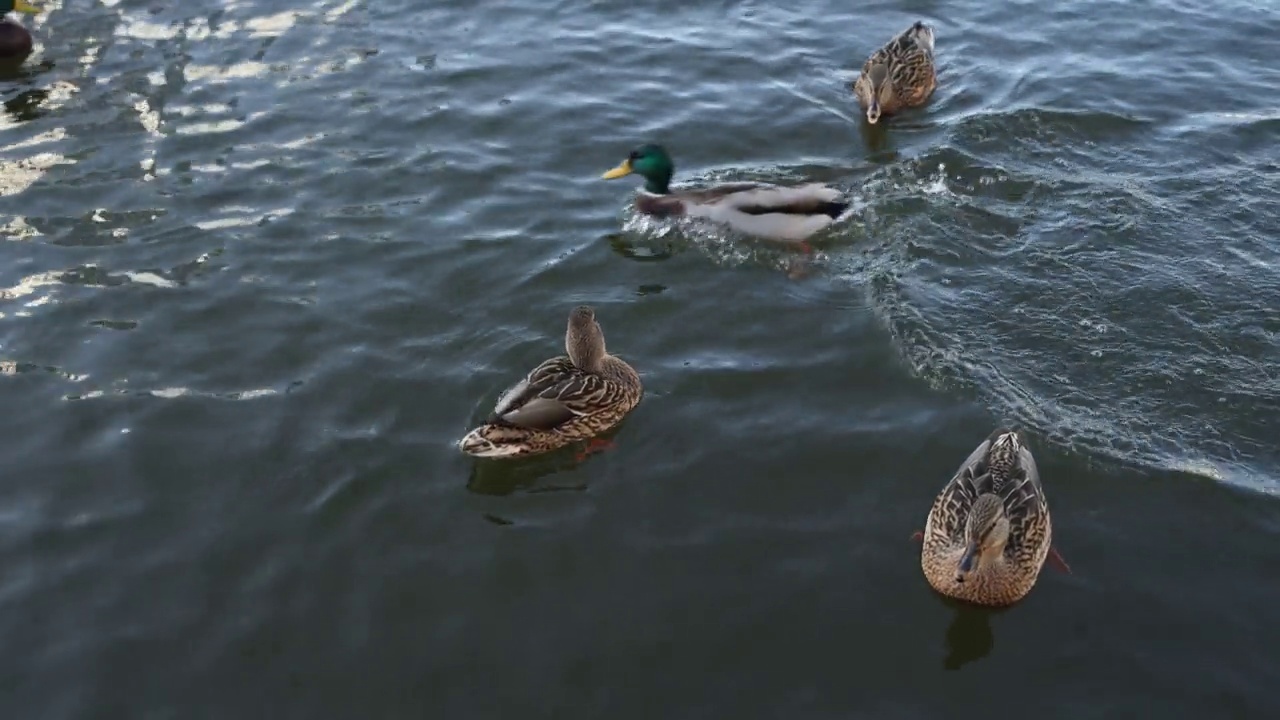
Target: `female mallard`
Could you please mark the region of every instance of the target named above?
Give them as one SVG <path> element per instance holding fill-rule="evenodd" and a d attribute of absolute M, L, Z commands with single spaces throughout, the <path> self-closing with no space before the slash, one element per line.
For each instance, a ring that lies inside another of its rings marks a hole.
<path fill-rule="evenodd" d="M 542 363 L 500 397 L 491 416 L 485 424 L 469 432 L 458 444 L 463 452 L 478 457 L 508 458 L 544 453 L 581 440 L 590 439 L 619 423 L 640 401 L 642 394 L 640 378 L 634 369 L 624 361 L 607 353 L 604 337 L 592 308 L 584 305 L 576 308 L 570 313 L 565 338 L 566 356 L 555 357 Z"/>
<path fill-rule="evenodd" d="M 0 0 L 0 60 L 21 62 L 31 53 L 33 46 L 32 37 L 28 31 L 20 25 L 2 17 L 9 12 L 18 12 L 32 14 L 40 13 L 40 9 L 29 4 L 24 0 Z"/>
<path fill-rule="evenodd" d="M 1032 588 L 1051 549 L 1051 528 L 1050 515 L 1034 459 L 1017 432 L 998 429 L 978 446 L 936 498 L 924 527 L 921 567 L 932 588 L 945 595 L 982 605 L 1005 606 L 1022 599 Z"/>
<path fill-rule="evenodd" d="M 865 63 L 853 87 L 856 96 L 870 124 L 875 124 L 882 115 L 890 115 L 903 109 L 923 105 L 936 88 L 936 75 L 934 59 L 934 32 L 928 25 L 918 21 L 872 54 Z"/>
<path fill-rule="evenodd" d="M 802 241 L 830 224 L 848 208 L 849 204 L 840 191 L 818 184 L 784 187 L 755 183 L 725 184 L 706 189 L 672 191 L 669 186 L 675 167 L 663 146 L 647 144 L 633 150 L 619 166 L 603 174 L 603 179 L 615 179 L 634 173 L 645 178 L 644 189 L 637 194 L 635 206 L 639 212 L 658 217 L 690 216 L 704 218 L 725 224 L 745 234 L 782 241 Z"/>

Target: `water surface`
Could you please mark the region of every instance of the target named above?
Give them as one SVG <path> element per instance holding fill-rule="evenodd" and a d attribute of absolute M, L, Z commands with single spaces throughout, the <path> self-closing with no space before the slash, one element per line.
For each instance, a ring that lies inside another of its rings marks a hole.
<path fill-rule="evenodd" d="M 1278 173 L 1280 19 L 1259 4 L 947 2 L 637 3 L 276 0 L 94 3 L 52 0 L 32 26 L 40 47 L 23 69 L 0 77 L 0 371 L 7 412 L 0 492 L 0 640 L 6 649 L 1 714 L 19 718 L 430 717 L 988 717 L 1011 710 L 1046 717 L 1274 717 L 1280 671 L 1280 543 Z M 928 590 L 910 536 L 957 465 L 997 423 L 1024 427 L 1039 461 L 1070 575 L 1047 570 L 1024 603 L 999 613 L 956 606 Z M 593 304 L 612 348 L 642 371 L 647 395 L 606 452 L 578 463 L 571 452 L 514 464 L 472 462 L 452 446 L 516 376 L 558 350 L 569 308 Z M 598 178 L 642 141 L 665 143 L 684 182 L 819 180 L 848 190 L 858 212 L 819 237 L 805 277 L 794 277 L 795 254 L 708 228 L 657 223 L 630 212 L 631 182 Z M 847 87 L 868 52 L 918 18 L 936 26 L 941 76 L 932 104 L 874 129 L 863 125 Z"/>

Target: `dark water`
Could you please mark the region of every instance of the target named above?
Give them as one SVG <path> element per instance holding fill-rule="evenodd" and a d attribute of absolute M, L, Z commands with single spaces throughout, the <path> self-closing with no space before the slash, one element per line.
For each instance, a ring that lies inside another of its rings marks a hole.
<path fill-rule="evenodd" d="M 1 76 L 0 390 L 4 404 L 0 513 L 0 718 L 700 718 L 1277 717 L 1280 679 L 1280 244 L 1280 16 L 1266 3 L 797 2 L 784 3 L 355 1 L 52 1 L 33 24 L 41 48 L 23 70 Z M 1047 569 L 1025 602 L 1001 613 L 957 607 L 928 590 L 911 536 L 955 467 L 997 422 L 1025 427 L 1040 462 L 1069 575 Z M 473 463 L 452 446 L 515 376 L 557 351 L 569 307 L 594 304 L 613 349 L 641 369 L 648 394 L 606 452 L 578 464 L 570 453 L 514 464 Z M 635 143 L 665 142 L 685 178 L 818 179 L 850 190 L 859 212 L 822 236 L 808 277 L 788 278 L 792 254 L 702 228 L 662 226 L 630 215 L 631 183 L 598 181 Z M 874 130 L 863 127 L 845 85 L 873 47 L 919 17 L 936 25 L 942 77 L 932 105 Z"/>

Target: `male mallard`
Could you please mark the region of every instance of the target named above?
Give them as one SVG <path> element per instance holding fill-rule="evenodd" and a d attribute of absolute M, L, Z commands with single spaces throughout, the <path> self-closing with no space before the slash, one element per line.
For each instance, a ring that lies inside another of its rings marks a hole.
<path fill-rule="evenodd" d="M 603 174 L 603 179 L 615 179 L 634 173 L 645 178 L 644 188 L 637 195 L 635 206 L 639 212 L 658 217 L 686 216 L 699 217 L 726 224 L 742 233 L 781 241 L 802 241 L 830 224 L 848 208 L 849 204 L 840 191 L 818 184 L 784 187 L 755 183 L 724 184 L 706 189 L 671 191 L 669 185 L 675 167 L 663 146 L 648 143 L 637 148 L 617 167 Z"/>
<path fill-rule="evenodd" d="M 0 60 L 23 60 L 31 53 L 33 45 L 32 38 L 29 32 L 20 25 L 2 17 L 9 12 L 18 12 L 32 14 L 40 13 L 40 9 L 31 5 L 24 0 L 0 0 Z"/>
<path fill-rule="evenodd" d="M 936 88 L 936 75 L 934 59 L 934 32 L 928 25 L 918 21 L 873 53 L 865 63 L 853 87 L 856 96 L 870 123 L 875 124 L 882 115 L 890 115 L 902 109 L 923 105 Z"/>
<path fill-rule="evenodd" d="M 931 586 L 942 594 L 981 605 L 1005 606 L 1022 599 L 1032 588 L 1051 549 L 1051 517 L 1033 456 L 1016 431 L 998 429 L 979 445 L 937 497 L 926 521 L 921 559 L 922 570 Z"/>
<path fill-rule="evenodd" d="M 555 357 L 542 363 L 500 397 L 491 416 L 485 424 L 469 432 L 458 444 L 462 452 L 479 457 L 509 458 L 547 452 L 581 440 L 590 439 L 619 423 L 640 401 L 642 394 L 641 380 L 635 370 L 624 361 L 607 353 L 604 337 L 592 308 L 584 305 L 570 312 L 565 339 L 566 356 Z"/>

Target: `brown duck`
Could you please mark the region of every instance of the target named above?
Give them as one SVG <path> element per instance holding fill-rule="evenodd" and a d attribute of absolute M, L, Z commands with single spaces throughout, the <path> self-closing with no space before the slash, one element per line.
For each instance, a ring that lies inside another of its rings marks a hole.
<path fill-rule="evenodd" d="M 937 497 L 926 520 L 921 559 L 922 570 L 931 587 L 945 595 L 980 605 L 1005 606 L 1021 600 L 1034 586 L 1047 557 L 1053 556 L 1057 564 L 1070 571 L 1051 546 L 1052 530 L 1050 514 L 1034 458 L 1017 432 L 998 429 L 977 447 Z"/>
<path fill-rule="evenodd" d="M 934 58 L 934 31 L 928 26 L 918 21 L 872 54 L 865 63 L 852 88 L 869 123 L 876 124 L 882 115 L 891 115 L 903 109 L 923 105 L 932 94 L 936 86 L 936 74 Z"/>
<path fill-rule="evenodd" d="M 475 457 L 510 458 L 545 453 L 578 441 L 591 439 L 618 424 L 642 399 L 642 386 L 639 376 L 629 364 L 607 352 L 603 333 L 590 306 L 577 306 L 569 316 L 565 338 L 566 355 L 553 358 L 540 364 L 501 396 L 487 422 L 471 431 L 458 442 L 462 451 Z"/>

